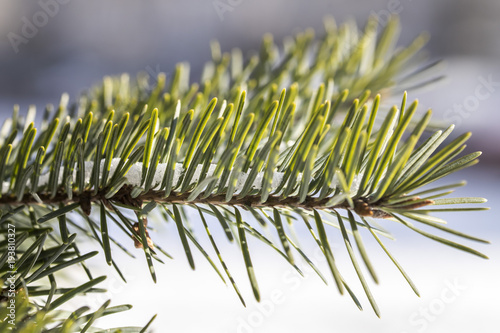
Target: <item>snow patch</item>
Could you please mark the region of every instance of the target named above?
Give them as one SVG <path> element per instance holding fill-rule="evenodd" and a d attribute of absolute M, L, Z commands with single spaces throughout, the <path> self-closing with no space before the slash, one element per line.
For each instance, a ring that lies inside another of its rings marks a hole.
<path fill-rule="evenodd" d="M 125 184 L 138 187 L 142 186 L 142 171 L 143 163 L 139 162 L 132 165 L 125 176 L 126 179 Z M 157 189 L 161 184 L 167 168 L 167 163 L 159 163 L 153 179 L 151 189 Z M 284 172 L 274 172 L 273 175 L 271 191 L 275 191 L 282 181 L 284 176 Z M 236 187 L 236 193 L 241 191 L 250 173 L 241 172 L 238 176 Z M 173 184 L 177 184 L 185 170 L 182 163 L 175 164 L 175 171 L 173 177 Z M 94 165 L 94 161 L 86 161 L 84 165 L 85 171 L 85 183 L 89 183 L 91 178 L 92 170 Z M 252 185 L 252 189 L 261 190 L 264 172 L 259 172 L 256 177 Z M 47 172 L 39 177 L 38 186 L 42 187 L 48 184 L 50 174 Z M 190 182 L 195 183 L 199 181 L 203 165 L 199 164 Z M 114 174 L 121 158 L 115 158 L 111 160 L 109 176 Z M 355 175 L 351 190 L 353 193 L 357 192 L 362 175 Z M 213 176 L 216 168 L 216 164 L 211 164 L 207 173 L 207 177 Z M 8 193 L 10 186 L 10 182 L 3 182 L 1 192 Z M 64 169 L 62 166 L 59 172 L 58 183 L 63 184 L 63 173 Z M 336 187 L 340 185 L 336 175 L 332 180 L 331 186 Z M 105 160 L 100 161 L 100 175 L 104 168 Z M 74 183 L 76 181 L 76 164 L 72 175 Z M 297 181 L 298 184 L 303 176 L 299 173 Z M 31 187 L 31 182 L 29 179 L 27 183 L 27 188 Z"/>

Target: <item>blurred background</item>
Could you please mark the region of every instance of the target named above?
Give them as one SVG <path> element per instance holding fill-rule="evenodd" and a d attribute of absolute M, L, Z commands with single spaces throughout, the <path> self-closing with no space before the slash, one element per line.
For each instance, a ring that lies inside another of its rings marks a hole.
<path fill-rule="evenodd" d="M 48 103 L 57 103 L 62 92 L 75 96 L 96 83 L 105 75 L 146 71 L 154 75 L 159 72 L 172 73 L 176 63 L 187 60 L 191 65 L 191 78 L 196 81 L 204 64 L 210 57 L 209 41 L 218 39 L 224 52 L 236 47 L 246 51 L 258 49 L 263 33 L 271 32 L 277 42 L 297 31 L 311 27 L 321 36 L 323 16 L 332 15 L 339 23 L 354 18 L 361 27 L 372 12 L 384 19 L 391 13 L 400 14 L 402 26 L 400 45 L 406 45 L 422 31 L 429 31 L 432 37 L 426 48 L 431 59 L 445 58 L 447 80 L 442 84 L 426 90 L 409 92 L 409 99 L 419 98 L 423 109 L 433 107 L 435 119 L 457 124 L 458 132 L 473 131 L 468 150 L 483 150 L 480 165 L 453 176 L 446 183 L 466 178 L 470 184 L 456 194 L 464 196 L 484 196 L 490 200 L 491 211 L 444 216 L 454 228 L 491 240 L 493 245 L 476 247 L 490 256 L 491 260 L 485 261 L 418 237 L 397 226 L 390 226 L 399 240 L 388 244 L 419 286 L 422 297 L 416 298 L 374 241 L 369 243 L 382 283 L 373 289 L 382 311 L 383 319 L 377 319 L 364 301 L 365 312 L 358 312 L 347 297 L 338 297 L 334 286 L 326 287 L 311 273 L 301 280 L 276 256 L 268 256 L 269 250 L 256 245 L 256 270 L 261 282 L 263 301 L 260 305 L 252 300 L 240 256 L 234 247 L 223 248 L 247 299 L 247 308 L 242 307 L 230 288 L 223 285 L 200 255 L 196 273 L 189 271 L 179 243 L 172 231 L 159 229 L 155 240 L 174 253 L 176 259 L 158 267 L 159 283 L 153 286 L 143 259 L 120 258 L 131 283 L 124 285 L 111 277 L 108 282 L 114 304 L 129 302 L 136 307 L 126 315 L 102 322 L 103 326 L 145 323 L 154 312 L 160 314 L 153 325 L 155 332 L 403 332 L 451 332 L 490 331 L 500 326 L 500 291 L 497 283 L 500 279 L 500 230 L 497 213 L 500 181 L 500 109 L 500 2 L 496 0 L 385 0 L 367 1 L 309 0 L 224 0 L 160 1 L 114 0 L 98 1 L 54 0 L 22 1 L 0 0 L 0 121 L 9 116 L 14 104 L 20 104 L 22 114 L 31 103 L 41 109 Z M 346 253 L 339 260 L 348 264 Z"/>

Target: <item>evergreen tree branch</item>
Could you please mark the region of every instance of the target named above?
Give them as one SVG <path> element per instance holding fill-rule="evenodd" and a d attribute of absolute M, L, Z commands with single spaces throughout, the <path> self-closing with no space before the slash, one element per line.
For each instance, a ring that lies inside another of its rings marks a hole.
<path fill-rule="evenodd" d="M 224 275 L 194 235 L 188 217 L 189 211 L 197 214 L 225 273 L 242 303 L 243 298 L 209 230 L 214 221 L 220 223 L 229 241 L 238 242 L 255 297 L 259 301 L 260 293 L 252 260 L 252 238 L 269 246 L 301 274 L 294 252 L 326 280 L 304 249 L 295 242 L 291 228 L 298 223 L 304 223 L 324 255 L 340 293 L 347 291 L 360 309 L 361 304 L 343 277 L 329 243 L 327 226 L 338 228 L 364 291 L 375 313 L 380 314 L 354 252 L 354 243 L 372 279 L 377 282 L 378 278 L 362 242 L 360 230 L 367 230 L 383 248 L 417 294 L 417 290 L 401 266 L 387 250 L 379 236 L 391 237 L 387 231 L 376 225 L 373 219 L 381 218 L 400 223 L 423 236 L 485 258 L 480 252 L 417 227 L 409 220 L 470 240 L 486 241 L 443 226 L 443 220 L 432 216 L 435 211 L 480 210 L 484 207 L 433 208 L 439 205 L 481 204 L 487 200 L 480 198 L 442 198 L 460 184 L 428 188 L 434 181 L 477 163 L 479 152 L 462 155 L 469 132 L 444 145 L 454 126 L 431 133 L 430 110 L 417 118 L 418 101 L 408 104 L 405 92 L 401 104 L 386 108 L 380 101 L 410 83 L 419 85 L 422 74 L 435 68 L 435 64 L 423 65 L 414 62 L 427 37 L 421 35 L 409 47 L 399 50 L 393 49 L 399 25 L 394 17 L 381 34 L 376 34 L 377 23 L 372 17 L 362 32 L 348 23 L 338 28 L 327 20 L 324 38 L 317 40 L 309 30 L 287 40 L 281 51 L 268 36 L 264 37 L 259 54 L 244 60 L 240 51 L 222 54 L 217 43 L 212 43 L 212 60 L 206 65 L 199 83 L 189 83 L 189 65 L 180 64 L 171 78 L 160 73 L 153 84 L 141 73 L 133 83 L 128 75 L 109 77 L 71 104 L 65 94 L 56 110 L 48 106 L 39 125 L 33 123 L 35 108 L 23 119 L 16 109 L 0 131 L 0 205 L 4 210 L 0 219 L 0 250 L 10 253 L 6 226 L 16 223 L 16 291 L 29 293 L 15 302 L 29 310 L 21 313 L 24 322 L 44 326 L 54 322 L 50 314 L 71 298 L 91 291 L 104 278 L 93 278 L 84 261 L 96 253 L 80 254 L 75 239 L 84 235 L 92 238 L 102 247 L 107 262 L 124 278 L 112 256 L 114 245 L 133 257 L 130 251 L 109 233 L 108 224 L 114 223 L 146 257 L 151 277 L 156 282 L 154 262 L 163 262 L 160 256 L 170 257 L 149 235 L 148 216 L 154 213 L 174 222 L 188 262 L 195 269 L 193 250 L 198 249 L 225 282 Z M 107 303 L 90 315 L 87 308 L 77 309 L 56 327 L 89 329 L 96 318 L 110 312 Z M 58 289 L 54 273 L 76 265 L 83 267 L 89 281 L 70 289 Z M 33 297 L 47 295 L 43 314 L 34 314 L 35 304 Z M 278 241 L 263 235 L 259 228 L 269 225 L 276 229 Z M 7 255 L 1 254 L 0 278 L 8 279 Z M 31 287 L 31 282 L 44 278 L 50 289 Z M 241 209 L 249 212 L 259 224 L 254 225 L 243 218 Z"/>

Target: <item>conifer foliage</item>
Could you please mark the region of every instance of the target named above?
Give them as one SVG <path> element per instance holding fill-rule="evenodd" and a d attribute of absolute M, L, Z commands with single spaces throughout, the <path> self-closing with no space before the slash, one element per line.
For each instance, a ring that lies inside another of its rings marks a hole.
<path fill-rule="evenodd" d="M 159 74 L 155 79 L 141 73 L 133 80 L 126 73 L 118 77 L 105 77 L 102 83 L 70 103 L 65 94 L 57 108 L 47 107 L 39 124 L 35 125 L 35 107 L 22 117 L 17 107 L 0 132 L 0 178 L 2 182 L 0 230 L 0 279 L 4 281 L 0 302 L 1 332 L 9 327 L 8 303 L 15 298 L 16 312 L 14 329 L 20 332 L 96 332 L 95 319 L 129 309 L 130 305 L 110 306 L 109 300 L 93 313 L 87 306 L 67 312 L 59 311 L 72 297 L 104 291 L 98 287 L 106 276 L 95 277 L 85 262 L 99 252 L 81 253 L 78 241 L 88 236 L 100 244 L 106 261 L 123 276 L 113 257 L 113 251 L 122 250 L 129 254 L 138 248 L 146 258 L 152 279 L 156 281 L 155 265 L 170 257 L 160 240 L 156 241 L 147 220 L 150 213 L 172 221 L 190 266 L 195 269 L 195 251 L 207 259 L 224 282 L 228 281 L 244 305 L 244 298 L 217 244 L 223 241 L 233 242 L 240 251 L 255 298 L 260 299 L 258 272 L 253 270 L 251 239 L 265 243 L 300 273 L 300 265 L 310 265 L 326 283 L 328 279 L 307 255 L 312 249 L 300 247 L 293 233 L 293 225 L 305 225 L 311 236 L 324 255 L 337 290 L 350 296 L 361 310 L 361 303 L 344 278 L 334 257 L 348 254 L 370 305 L 378 316 L 379 311 L 364 275 L 379 281 L 361 237 L 374 237 L 418 296 L 417 288 L 381 240 L 392 235 L 376 223 L 376 219 L 387 219 L 443 244 L 486 258 L 482 253 L 443 236 L 443 232 L 469 240 L 487 242 L 447 227 L 433 212 L 482 210 L 483 198 L 449 198 L 452 189 L 465 183 L 433 186 L 435 181 L 478 162 L 479 152 L 463 152 L 470 134 L 452 135 L 453 126 L 438 130 L 431 122 L 431 111 L 421 112 L 416 101 L 408 103 L 405 91 L 438 79 L 432 74 L 437 63 L 425 63 L 420 52 L 427 36 L 419 36 L 406 48 L 395 48 L 400 25 L 395 17 L 377 34 L 377 21 L 371 17 L 362 31 L 350 22 L 338 27 L 328 19 L 320 39 L 309 30 L 286 39 L 280 48 L 266 35 L 257 55 L 243 56 L 239 49 L 223 54 L 217 42 L 212 43 L 212 60 L 207 63 L 198 84 L 189 82 L 189 65 L 179 64 L 172 75 Z M 58 288 L 61 270 L 83 270 L 89 281 L 72 288 Z M 341 233 L 346 251 L 334 254 L 328 235 L 333 232 Z M 110 223 L 116 225 L 131 242 L 121 242 L 108 232 Z M 212 236 L 211 229 L 222 228 L 227 240 Z M 124 332 L 147 331 L 147 326 L 122 328 Z M 403 97 L 399 105 L 387 106 L 396 96 Z M 207 249 L 197 241 L 204 236 L 210 241 Z M 274 239 L 263 232 L 263 228 L 274 230 Z M 9 295 L 9 286 L 14 286 L 15 296 Z"/>

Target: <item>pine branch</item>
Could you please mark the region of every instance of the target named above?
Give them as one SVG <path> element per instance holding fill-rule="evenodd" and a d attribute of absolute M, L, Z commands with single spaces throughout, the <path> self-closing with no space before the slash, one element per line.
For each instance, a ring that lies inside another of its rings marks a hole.
<path fill-rule="evenodd" d="M 287 40 L 281 52 L 269 36 L 264 37 L 259 55 L 244 61 L 240 51 L 222 55 L 217 43 L 212 44 L 212 60 L 206 66 L 199 83 L 188 84 L 189 66 L 180 64 L 171 78 L 161 73 L 153 84 L 142 74 L 132 84 L 128 75 L 104 78 L 103 82 L 68 107 L 68 95 L 63 95 L 59 108 L 46 107 L 41 125 L 32 124 L 36 109 L 22 119 L 16 110 L 0 131 L 0 206 L 6 209 L 0 219 L 2 251 L 8 247 L 6 226 L 16 221 L 16 239 L 27 243 L 15 253 L 24 270 L 18 272 L 16 287 L 29 284 L 36 279 L 47 278 L 52 288 L 43 291 L 50 296 L 45 307 L 48 313 L 68 299 L 91 289 L 100 279 L 93 279 L 84 261 L 94 253 L 81 255 L 76 246 L 75 235 L 92 237 L 99 243 L 109 264 L 123 277 L 113 258 L 112 243 L 133 257 L 129 250 L 108 233 L 108 223 L 114 223 L 130 238 L 135 247 L 144 251 L 152 277 L 156 281 L 154 261 L 162 262 L 159 254 L 170 257 L 149 235 L 148 216 L 154 212 L 173 220 L 190 266 L 195 267 L 192 245 L 202 253 L 223 280 L 226 274 L 243 304 L 243 298 L 209 230 L 215 221 L 220 224 L 229 240 L 238 242 L 256 300 L 260 295 L 247 236 L 265 243 L 300 272 L 294 254 L 299 256 L 326 281 L 323 275 L 291 235 L 293 224 L 304 223 L 324 255 L 340 293 L 346 290 L 360 309 L 361 304 L 341 274 L 328 240 L 328 224 L 339 229 L 361 284 L 375 313 L 380 314 L 353 251 L 355 243 L 373 281 L 378 279 L 362 242 L 360 229 L 366 229 L 388 254 L 417 294 L 416 288 L 399 264 L 386 249 L 378 235 L 391 237 L 389 233 L 373 224 L 373 218 L 389 219 L 437 241 L 482 257 L 486 256 L 470 248 L 416 227 L 410 220 L 471 240 L 486 242 L 441 225 L 443 221 L 429 214 L 441 210 L 479 210 L 483 207 L 433 209 L 436 205 L 485 203 L 483 198 L 441 198 L 461 184 L 428 188 L 436 180 L 475 164 L 480 153 L 461 155 L 470 132 L 441 147 L 454 128 L 439 130 L 429 136 L 431 111 L 417 117 L 417 101 L 408 105 L 406 92 L 400 105 L 387 108 L 381 106 L 381 92 L 387 100 L 393 91 L 416 79 L 435 65 L 422 66 L 413 60 L 427 38 L 420 36 L 406 49 L 394 50 L 397 20 L 391 20 L 380 36 L 376 34 L 376 21 L 371 18 L 363 32 L 348 24 L 338 28 L 327 20 L 324 38 L 316 41 L 310 30 Z M 82 264 L 90 282 L 65 292 L 62 297 L 50 302 L 57 289 L 52 272 Z M 223 269 L 224 275 L 195 236 L 187 218 L 188 210 L 197 214 Z M 83 316 L 88 309 L 78 309 L 61 326 L 90 327 L 95 318 L 106 313 L 109 302 L 96 312 Z M 269 224 L 275 228 L 279 241 L 270 240 L 242 215 L 243 208 L 262 226 Z M 0 273 L 6 273 L 6 257 L 0 258 Z M 42 248 L 48 236 L 53 244 L 51 249 Z M 137 220 L 131 220 L 126 211 L 134 212 Z M 58 229 L 47 227 L 57 220 Z M 41 292 L 27 288 L 31 295 Z"/>

